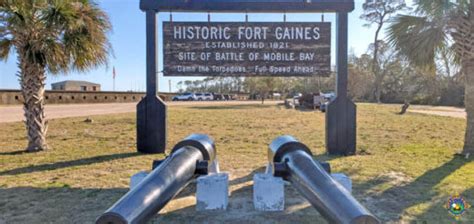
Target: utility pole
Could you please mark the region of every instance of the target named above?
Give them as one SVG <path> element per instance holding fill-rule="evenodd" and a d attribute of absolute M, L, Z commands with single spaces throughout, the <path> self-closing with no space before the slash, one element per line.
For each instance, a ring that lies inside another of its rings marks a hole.
<path fill-rule="evenodd" d="M 169 81 L 169 93 L 173 92 L 172 91 L 171 79 L 167 80 Z"/>
<path fill-rule="evenodd" d="M 115 93 L 115 82 L 116 74 L 115 67 L 113 67 L 113 90 Z"/>

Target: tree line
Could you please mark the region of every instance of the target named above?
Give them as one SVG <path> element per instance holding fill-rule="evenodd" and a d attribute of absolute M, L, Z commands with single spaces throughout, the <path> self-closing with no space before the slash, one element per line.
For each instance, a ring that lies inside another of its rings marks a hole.
<path fill-rule="evenodd" d="M 349 75 L 348 94 L 354 101 L 361 102 L 394 103 L 407 103 L 454 106 L 464 106 L 464 94 L 465 90 L 464 79 L 459 60 L 453 47 L 449 46 L 449 41 L 445 32 L 448 23 L 443 16 L 450 15 L 456 12 L 468 12 L 468 2 L 448 3 L 425 1 L 415 1 L 415 9 L 408 7 L 404 0 L 382 0 L 378 1 L 367 1 L 363 5 L 364 13 L 359 17 L 367 22 L 365 26 L 375 25 L 374 41 L 367 47 L 367 51 L 361 55 L 349 54 Z M 250 77 L 246 78 L 230 77 L 210 77 L 200 80 L 178 82 L 178 91 L 203 92 L 246 93 L 252 96 L 269 97 L 271 93 L 276 92 L 288 97 L 300 93 L 330 92 L 335 90 L 335 72 L 328 77 L 287 77 Z M 419 39 L 414 37 L 410 40 L 410 27 L 416 27 L 420 30 L 424 30 Z M 380 39 L 380 32 L 389 24 L 387 40 Z M 434 16 L 434 12 L 440 19 L 439 25 L 435 23 Z M 435 27 L 430 25 L 438 25 L 442 27 Z M 410 48 L 404 47 L 412 44 Z"/>
<path fill-rule="evenodd" d="M 349 54 L 349 71 L 348 94 L 355 102 L 405 103 L 454 106 L 464 106 L 464 86 L 462 74 L 458 66 L 450 63 L 449 59 L 440 60 L 436 69 L 428 69 L 411 65 L 407 58 L 396 51 L 394 47 L 383 41 L 379 41 L 378 52 L 378 64 L 382 78 L 379 84 L 373 69 L 374 44 L 368 46 L 367 52 L 358 56 L 353 53 Z M 280 93 L 285 97 L 291 97 L 299 93 L 333 92 L 335 87 L 335 72 L 328 77 L 249 77 L 245 78 L 237 77 L 208 77 L 202 80 L 189 80 L 177 82 L 178 92 L 207 92 L 230 93 L 244 93 L 254 96 L 263 97 L 270 97 L 272 93 Z M 450 57 L 448 54 L 442 57 Z"/>

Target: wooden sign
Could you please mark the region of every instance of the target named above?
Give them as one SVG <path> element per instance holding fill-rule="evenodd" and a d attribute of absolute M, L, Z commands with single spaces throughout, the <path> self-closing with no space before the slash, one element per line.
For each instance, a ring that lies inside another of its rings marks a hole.
<path fill-rule="evenodd" d="M 278 23 L 272 22 L 254 22 L 250 23 L 240 22 L 164 22 L 163 28 L 164 42 L 164 76 L 315 76 L 326 76 L 330 75 L 331 45 L 331 24 L 324 22 L 319 23 L 285 22 Z"/>

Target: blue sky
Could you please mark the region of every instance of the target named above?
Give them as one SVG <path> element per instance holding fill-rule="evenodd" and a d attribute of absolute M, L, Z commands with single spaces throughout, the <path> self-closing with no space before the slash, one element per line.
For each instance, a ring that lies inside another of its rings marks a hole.
<path fill-rule="evenodd" d="M 116 68 L 116 91 L 145 91 L 145 23 L 145 14 L 139 10 L 139 0 L 103 0 L 98 2 L 100 7 L 108 13 L 114 30 L 108 35 L 115 53 L 109 58 L 109 65 L 98 68 L 85 73 L 76 73 L 53 75 L 48 74 L 46 89 L 51 89 L 51 83 L 66 80 L 83 80 L 102 84 L 102 90 L 109 91 L 113 89 L 112 67 Z M 364 53 L 369 45 L 373 40 L 375 26 L 368 28 L 363 26 L 366 22 L 358 18 L 362 13 L 363 0 L 356 0 L 356 8 L 349 16 L 349 49 L 358 55 Z M 7 62 L 0 62 L 0 89 L 19 89 L 17 73 L 16 55 L 11 54 Z M 207 13 L 173 13 L 173 21 L 207 21 Z M 177 78 L 163 77 L 160 73 L 159 78 L 159 91 L 169 92 L 169 80 L 171 80 L 172 91 L 176 91 L 176 83 L 181 80 L 196 79 L 192 77 L 181 77 Z M 287 22 L 306 21 L 321 21 L 321 14 L 287 14 Z M 283 13 L 279 14 L 248 14 L 249 21 L 283 21 Z M 211 21 L 245 21 L 245 14 L 219 14 L 211 13 Z M 334 59 L 335 42 L 335 14 L 324 14 L 325 21 L 332 21 L 332 45 L 332 55 Z M 161 32 L 159 36 L 159 71 L 162 71 L 161 40 Z M 159 14 L 159 21 L 168 21 L 170 13 L 164 12 Z M 161 31 L 161 24 L 157 27 Z M 335 64 L 333 59 L 331 64 Z"/>

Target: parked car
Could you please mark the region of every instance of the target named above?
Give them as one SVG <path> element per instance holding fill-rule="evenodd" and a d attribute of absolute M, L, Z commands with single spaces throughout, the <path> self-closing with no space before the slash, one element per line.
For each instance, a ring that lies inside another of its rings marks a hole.
<path fill-rule="evenodd" d="M 213 95 L 213 100 L 219 100 L 217 101 L 224 100 L 223 94 L 215 93 Z"/>
<path fill-rule="evenodd" d="M 281 99 L 282 96 L 281 93 L 273 93 L 272 96 L 272 98 L 277 100 Z"/>
<path fill-rule="evenodd" d="M 320 94 L 324 97 L 325 101 L 321 106 L 320 108 L 321 112 L 326 112 L 327 110 L 327 106 L 328 108 L 329 103 L 336 99 L 336 94 L 332 92 L 330 93 L 325 94 L 323 93 L 324 94 Z"/>
<path fill-rule="evenodd" d="M 326 103 L 321 104 L 320 109 L 321 112 L 325 113 L 327 109 L 329 102 L 324 102 Z"/>
<path fill-rule="evenodd" d="M 223 100 L 232 100 L 231 96 L 228 94 L 223 94 Z"/>
<path fill-rule="evenodd" d="M 196 100 L 201 101 L 205 100 L 204 99 L 204 94 L 202 93 L 195 93 L 196 99 Z"/>
<path fill-rule="evenodd" d="M 174 101 L 190 101 L 197 100 L 196 95 L 193 93 L 182 93 L 182 94 L 174 96 L 172 99 Z"/>
<path fill-rule="evenodd" d="M 334 92 L 330 92 L 328 93 L 321 93 L 321 97 L 322 96 L 326 99 L 324 100 L 330 101 L 334 100 L 336 98 L 336 94 Z"/>
<path fill-rule="evenodd" d="M 301 108 L 312 109 L 319 108 L 319 104 L 317 105 L 314 104 L 314 98 L 315 94 L 311 93 L 307 93 L 303 94 L 298 98 L 299 104 L 299 105 Z"/>
<path fill-rule="evenodd" d="M 301 97 L 302 97 L 303 94 L 302 93 L 298 93 L 293 96 L 293 100 L 297 100 L 296 101 Z"/>
<path fill-rule="evenodd" d="M 203 95 L 203 99 L 209 101 L 215 100 L 214 99 L 214 98 L 213 94 L 209 93 L 204 93 Z"/>

